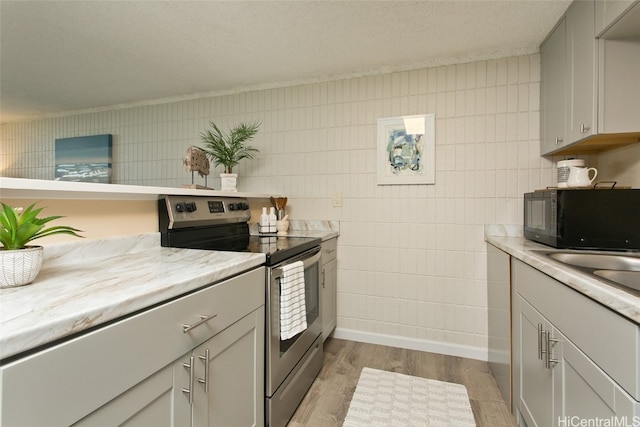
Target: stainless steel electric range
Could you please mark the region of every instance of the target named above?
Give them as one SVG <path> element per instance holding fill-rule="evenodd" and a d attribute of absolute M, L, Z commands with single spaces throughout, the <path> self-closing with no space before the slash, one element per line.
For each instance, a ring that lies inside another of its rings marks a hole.
<path fill-rule="evenodd" d="M 320 251 L 321 238 L 283 237 L 272 235 L 250 235 L 248 222 L 251 217 L 248 201 L 243 198 L 191 196 L 166 196 L 158 201 L 159 223 L 161 246 L 194 249 L 265 253 L 266 257 L 265 298 L 265 425 L 277 427 L 285 426 L 322 367 L 322 353 L 320 297 Z M 280 285 L 284 267 L 300 260 L 304 268 L 305 300 L 307 329 L 288 339 L 281 339 L 280 328 Z"/>

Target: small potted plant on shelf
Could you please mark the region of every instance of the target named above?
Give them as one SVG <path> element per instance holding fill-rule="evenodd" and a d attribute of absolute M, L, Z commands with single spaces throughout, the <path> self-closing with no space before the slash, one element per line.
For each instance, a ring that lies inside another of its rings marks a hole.
<path fill-rule="evenodd" d="M 250 123 L 241 123 L 236 127 L 231 129 L 228 133 L 224 133 L 212 120 L 210 123 L 212 129 L 201 133 L 202 140 L 205 145 L 202 149 L 206 154 L 215 166 L 224 165 L 224 172 L 220 174 L 221 180 L 222 191 L 236 191 L 236 184 L 237 174 L 233 173 L 233 169 L 241 160 L 246 158 L 253 159 L 258 150 L 246 144 L 246 142 L 252 139 L 258 131 L 261 123 L 257 121 Z"/>
<path fill-rule="evenodd" d="M 25 209 L 19 208 L 13 208 L 6 204 L 0 202 L 2 206 L 0 213 L 0 255 L 0 288 L 19 286 L 31 283 L 37 275 L 42 264 L 43 256 L 43 246 L 27 246 L 29 242 L 40 238 L 57 234 L 68 234 L 78 237 L 83 237 L 75 233 L 82 231 L 68 226 L 56 226 L 44 228 L 48 222 L 61 218 L 61 216 L 37 217 L 43 208 L 35 208 L 35 203 Z"/>

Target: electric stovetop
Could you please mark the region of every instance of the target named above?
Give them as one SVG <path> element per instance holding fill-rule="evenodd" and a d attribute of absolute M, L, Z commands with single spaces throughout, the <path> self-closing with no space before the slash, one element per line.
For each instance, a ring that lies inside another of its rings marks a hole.
<path fill-rule="evenodd" d="M 183 196 L 166 196 L 158 201 L 159 215 L 159 229 L 161 233 L 161 245 L 166 247 L 260 253 L 266 254 L 266 266 L 273 266 L 315 247 L 321 246 L 321 239 L 314 237 L 300 237 L 276 236 L 276 234 L 250 235 L 248 221 L 251 216 L 247 200 L 242 198 Z"/>
<path fill-rule="evenodd" d="M 246 250 L 253 253 L 263 253 L 267 256 L 266 263 L 267 266 L 272 266 L 315 247 L 321 246 L 321 238 L 311 237 L 297 237 L 266 235 L 251 235 Z"/>

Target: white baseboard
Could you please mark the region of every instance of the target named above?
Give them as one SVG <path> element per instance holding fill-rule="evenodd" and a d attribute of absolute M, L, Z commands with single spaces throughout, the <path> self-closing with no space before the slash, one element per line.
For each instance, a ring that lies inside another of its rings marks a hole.
<path fill-rule="evenodd" d="M 399 336 L 388 335 L 373 333 L 341 328 L 336 328 L 331 336 L 336 338 L 361 342 L 422 351 L 474 359 L 484 361 L 488 361 L 488 352 L 486 348 L 473 347 L 450 343 L 446 343 Z"/>

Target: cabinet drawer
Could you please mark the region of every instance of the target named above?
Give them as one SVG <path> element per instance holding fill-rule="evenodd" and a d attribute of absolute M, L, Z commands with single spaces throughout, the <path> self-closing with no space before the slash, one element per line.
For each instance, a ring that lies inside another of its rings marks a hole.
<path fill-rule="evenodd" d="M 0 413 L 2 426 L 69 425 L 114 398 L 195 347 L 223 330 L 247 314 L 264 305 L 264 267 L 251 271 L 110 324 L 17 360 L 0 368 Z M 216 315 L 188 332 L 183 332 L 183 325 L 197 323 L 202 316 Z M 37 402 L 37 410 L 33 411 L 32 402 Z"/>
<path fill-rule="evenodd" d="M 333 238 L 322 242 L 321 246 L 322 256 L 322 265 L 336 258 L 337 254 L 337 238 Z"/>
<path fill-rule="evenodd" d="M 582 351 L 634 398 L 640 401 L 640 328 L 636 325 L 576 291 L 514 258 L 513 267 L 517 292 L 524 298 L 552 323 Z"/>

